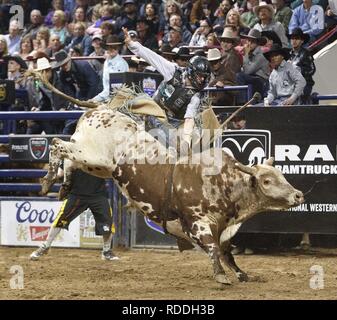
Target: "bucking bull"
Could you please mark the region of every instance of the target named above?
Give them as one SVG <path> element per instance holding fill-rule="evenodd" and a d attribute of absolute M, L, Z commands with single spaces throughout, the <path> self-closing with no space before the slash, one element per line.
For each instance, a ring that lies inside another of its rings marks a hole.
<path fill-rule="evenodd" d="M 273 158 L 268 159 L 262 164 L 251 167 L 242 164 L 221 150 L 221 161 L 214 161 L 217 155 L 214 148 L 199 152 L 200 161 L 196 163 L 186 163 L 185 157 L 171 162 L 172 154 L 156 139 L 143 129 L 145 127 L 128 115 L 106 104 L 85 112 L 79 120 L 76 129 L 69 142 L 56 138 L 51 143 L 48 174 L 42 180 L 42 193 L 46 193 L 55 181 L 60 163 L 65 158 L 70 164 L 65 173 L 64 191 L 69 186 L 71 179 L 71 171 L 78 168 L 90 174 L 104 178 L 112 178 L 128 201 L 128 205 L 136 209 L 166 230 L 171 235 L 177 238 L 177 242 L 180 249 L 199 247 L 209 256 L 213 267 L 215 281 L 224 284 L 231 284 L 223 268 L 221 262 L 234 272 L 239 281 L 248 281 L 247 274 L 237 266 L 231 253 L 230 239 L 237 231 L 243 222 L 260 212 L 285 210 L 303 203 L 303 193 L 290 185 L 280 171 L 273 167 Z M 164 153 L 165 159 L 159 163 L 154 160 Z M 214 174 L 209 174 L 211 166 L 218 166 Z"/>

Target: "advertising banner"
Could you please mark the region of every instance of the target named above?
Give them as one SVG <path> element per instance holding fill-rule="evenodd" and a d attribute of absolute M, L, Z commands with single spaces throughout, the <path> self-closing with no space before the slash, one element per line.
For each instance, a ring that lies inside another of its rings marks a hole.
<path fill-rule="evenodd" d="M 55 219 L 61 206 L 61 202 L 55 201 L 39 201 L 19 200 L 15 201 L 0 201 L 1 225 L 1 245 L 37 246 L 46 240 L 50 227 Z M 80 247 L 80 226 L 79 217 L 70 223 L 69 230 L 62 230 L 53 243 L 53 246 L 66 247 Z"/>
<path fill-rule="evenodd" d="M 240 231 L 259 232 L 301 232 L 324 233 L 337 233 L 337 164 L 336 160 L 337 154 L 337 108 L 332 106 L 326 107 L 306 107 L 248 107 L 240 116 L 245 120 L 245 129 L 239 130 L 225 130 L 220 142 L 224 150 L 231 154 L 245 165 L 252 165 L 261 163 L 271 155 L 275 158 L 275 167 L 279 169 L 290 183 L 305 194 L 305 203 L 286 212 L 260 214 L 249 220 L 242 225 Z M 218 108 L 218 112 L 224 119 L 233 112 Z"/>
<path fill-rule="evenodd" d="M 102 248 L 103 242 L 103 237 L 101 236 L 96 236 L 95 233 L 95 220 L 90 209 L 88 209 L 82 213 L 80 217 L 80 246 L 86 248 Z"/>

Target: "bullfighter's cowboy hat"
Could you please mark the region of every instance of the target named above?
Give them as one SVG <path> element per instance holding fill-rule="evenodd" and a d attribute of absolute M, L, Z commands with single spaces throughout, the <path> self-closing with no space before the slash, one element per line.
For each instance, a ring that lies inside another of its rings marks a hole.
<path fill-rule="evenodd" d="M 63 49 L 55 53 L 54 57 L 55 61 L 51 63 L 52 68 L 57 68 L 62 66 L 69 62 L 71 59 L 70 55 L 64 50 Z"/>
<path fill-rule="evenodd" d="M 244 39 L 252 40 L 256 41 L 257 44 L 262 46 L 266 44 L 267 41 L 264 36 L 263 38 L 261 35 L 261 32 L 255 29 L 251 29 L 247 35 L 243 34 L 240 34 L 240 37 Z"/>
<path fill-rule="evenodd" d="M 298 27 L 299 28 L 295 28 L 292 32 L 292 33 L 288 35 L 289 40 L 290 39 L 294 38 L 298 38 L 302 39 L 304 44 L 308 42 L 310 40 L 310 36 L 302 31 L 302 29 Z"/>
<path fill-rule="evenodd" d="M 277 54 L 279 54 L 283 56 L 285 60 L 288 60 L 290 57 L 289 49 L 283 47 L 276 43 L 275 44 L 274 43 L 268 52 L 263 53 L 265 57 L 269 62 L 271 57 L 271 56 Z"/>

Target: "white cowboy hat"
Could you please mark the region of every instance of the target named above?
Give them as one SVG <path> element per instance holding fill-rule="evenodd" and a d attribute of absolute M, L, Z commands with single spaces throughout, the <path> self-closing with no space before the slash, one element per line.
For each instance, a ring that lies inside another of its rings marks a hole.
<path fill-rule="evenodd" d="M 213 61 L 221 59 L 221 54 L 220 50 L 216 48 L 211 48 L 213 49 L 209 49 L 207 53 L 207 60 L 209 61 Z"/>
<path fill-rule="evenodd" d="M 265 8 L 269 10 L 271 14 L 271 16 L 273 16 L 275 12 L 274 9 L 274 7 L 270 4 L 265 3 L 267 2 L 261 1 L 258 6 L 254 7 L 254 12 L 256 15 L 257 16 L 259 15 L 259 11 L 263 8 Z"/>
<path fill-rule="evenodd" d="M 40 71 L 52 68 L 52 67 L 48 59 L 44 57 L 37 59 L 37 66 L 36 71 Z"/>
<path fill-rule="evenodd" d="M 217 38 L 221 41 L 222 40 L 229 40 L 233 42 L 234 46 L 238 45 L 240 42 L 240 38 L 236 36 L 233 32 L 233 31 L 228 28 L 225 28 L 221 36 Z"/>

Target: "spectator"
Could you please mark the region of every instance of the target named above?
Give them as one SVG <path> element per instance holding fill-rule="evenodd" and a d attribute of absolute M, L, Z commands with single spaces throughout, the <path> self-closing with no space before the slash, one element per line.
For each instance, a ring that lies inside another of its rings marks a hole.
<path fill-rule="evenodd" d="M 222 58 L 220 50 L 216 48 L 208 49 L 207 58 L 211 67 L 211 74 L 209 83 L 209 87 L 215 87 L 222 88 L 228 86 L 235 85 L 235 74 L 232 72 L 221 63 Z M 233 95 L 223 91 L 224 92 L 210 92 L 210 98 L 212 102 L 212 105 L 234 105 L 234 97 Z"/>
<path fill-rule="evenodd" d="M 65 25 L 66 23 L 66 17 L 65 13 L 61 10 L 55 10 L 53 16 L 52 20 L 53 22 L 53 26 L 50 30 L 50 34 L 52 35 L 55 34 L 59 36 L 59 38 L 60 42 L 64 45 L 65 42 L 67 37 L 69 36 L 69 34 Z"/>
<path fill-rule="evenodd" d="M 82 52 L 84 56 L 88 56 L 93 50 L 91 37 L 85 34 L 85 24 L 82 22 L 77 22 L 74 26 L 73 36 L 71 39 L 70 43 L 65 48 L 65 50 L 69 52 L 69 50 L 76 47 L 80 49 Z"/>
<path fill-rule="evenodd" d="M 84 23 L 86 29 L 87 29 L 89 25 L 89 21 L 88 21 L 86 16 L 85 9 L 84 7 L 77 7 L 74 12 L 74 14 L 72 22 L 69 25 L 68 23 L 68 28 L 69 30 L 73 30 L 74 29 L 74 25 L 78 22 L 80 22 Z"/>
<path fill-rule="evenodd" d="M 162 56 L 167 60 L 171 62 L 172 62 L 176 54 L 172 50 L 173 48 L 168 44 L 163 44 L 158 51 L 158 54 Z"/>
<path fill-rule="evenodd" d="M 148 20 L 151 32 L 156 36 L 159 30 L 159 19 L 158 10 L 154 3 L 150 3 L 152 2 L 145 4 L 145 18 Z"/>
<path fill-rule="evenodd" d="M 253 89 L 253 92 L 259 92 L 263 98 L 266 94 L 268 89 L 269 66 L 268 62 L 263 55 L 261 48 L 266 42 L 265 38 L 261 37 L 261 33 L 255 29 L 251 29 L 247 35 L 241 35 L 241 38 L 246 39 L 244 46 L 244 55 L 243 60 L 242 71 L 237 74 L 236 80 L 239 85 L 251 85 Z"/>
<path fill-rule="evenodd" d="M 259 19 L 255 13 L 254 9 L 259 5 L 259 0 L 247 0 L 247 9 L 248 11 L 243 13 L 241 16 L 243 22 L 247 27 L 252 28 L 258 23 Z"/>
<path fill-rule="evenodd" d="M 136 29 L 138 37 L 138 41 L 144 46 L 151 49 L 151 50 L 155 50 L 158 49 L 158 42 L 155 35 L 151 29 L 151 25 L 149 21 L 144 17 L 139 17 L 137 21 Z"/>
<path fill-rule="evenodd" d="M 313 5 L 311 0 L 303 0 L 303 4 L 296 8 L 293 12 L 292 18 L 291 18 L 289 26 L 289 33 L 292 34 L 294 29 L 300 27 L 302 31 L 310 36 L 310 42 L 311 42 L 318 38 L 324 30 L 324 13 L 322 7 L 318 5 Z"/>
<path fill-rule="evenodd" d="M 87 34 L 91 35 L 96 33 L 99 32 L 99 29 L 102 23 L 104 22 L 115 23 L 115 20 L 113 19 L 114 11 L 113 7 L 109 5 L 104 5 L 100 10 L 100 18 L 96 21 L 95 21 L 93 25 L 89 26 L 86 31 L 88 33 Z"/>
<path fill-rule="evenodd" d="M 96 177 L 77 169 L 71 175 L 71 185 L 65 200 L 54 222 L 49 231 L 47 239 L 41 246 L 30 255 L 30 259 L 35 261 L 40 259 L 42 256 L 47 254 L 53 241 L 62 229 L 68 229 L 70 223 L 84 211 L 89 208 L 92 212 L 96 222 L 95 231 L 96 235 L 102 235 L 103 239 L 103 248 L 101 256 L 101 260 L 112 261 L 119 260 L 118 256 L 115 256 L 111 249 L 112 236 L 115 231 L 111 212 L 111 208 L 108 199 L 105 184 L 105 179 Z"/>
<path fill-rule="evenodd" d="M 108 36 L 113 34 L 115 29 L 113 24 L 109 22 L 105 21 L 107 22 L 103 22 L 100 27 L 100 33 L 102 36 L 102 40 L 105 42 Z"/>
<path fill-rule="evenodd" d="M 73 94 L 76 98 L 83 100 L 87 100 L 93 98 L 99 91 L 99 78 L 98 76 L 87 61 L 72 61 L 70 57 L 65 50 L 61 50 L 55 54 L 55 62 L 51 65 L 55 69 L 60 67 L 60 78 L 63 83 L 69 87 L 67 88 L 72 88 Z"/>
<path fill-rule="evenodd" d="M 215 26 L 223 26 L 226 24 L 225 22 L 228 12 L 232 9 L 233 5 L 233 4 L 232 0 L 223 0 L 219 5 L 215 12 L 214 13 L 214 17 L 216 17 L 213 23 L 213 31 Z"/>
<path fill-rule="evenodd" d="M 29 35 L 32 39 L 36 39 L 35 38 L 39 29 L 42 25 L 43 21 L 43 18 L 40 11 L 38 10 L 32 10 L 30 14 L 30 22 L 31 22 L 28 26 L 24 28 L 24 30 L 22 34 L 22 37 Z"/>
<path fill-rule="evenodd" d="M 261 46 L 262 51 L 264 52 L 269 51 L 273 44 L 276 43 L 282 46 L 282 43 L 277 34 L 273 31 L 262 31 L 260 35 L 266 39 L 266 44 L 263 46 Z"/>
<path fill-rule="evenodd" d="M 112 12 L 112 17 L 115 19 L 119 16 L 121 12 L 121 8 L 117 1 L 111 0 L 101 0 L 99 3 L 94 6 L 93 11 L 100 12 L 103 7 L 108 5 L 111 6 Z"/>
<path fill-rule="evenodd" d="M 240 41 L 239 37 L 235 36 L 231 30 L 227 28 L 226 27 L 221 37 L 219 38 L 222 50 L 222 65 L 223 63 L 225 69 L 228 70 L 234 75 L 240 72 L 242 63 L 239 55 L 235 49 L 234 49 L 236 45 L 238 45 Z"/>
<path fill-rule="evenodd" d="M 21 58 L 25 60 L 33 50 L 33 45 L 30 35 L 26 36 L 21 39 L 19 52 L 14 53 L 17 54 L 21 57 Z"/>
<path fill-rule="evenodd" d="M 200 21 L 200 27 L 196 29 L 190 41 L 189 46 L 199 46 L 201 47 L 206 45 L 207 37 L 208 35 L 211 31 L 211 27 L 209 21 L 206 19 Z"/>
<path fill-rule="evenodd" d="M 29 96 L 33 96 L 36 97 L 36 101 L 32 101 L 31 111 L 57 111 L 65 107 L 67 103 L 64 99 L 52 92 L 45 85 L 40 82 L 38 82 L 36 87 L 30 88 L 29 92 Z M 27 134 L 39 134 L 43 132 L 47 134 L 53 134 L 60 133 L 62 130 L 61 126 L 63 126 L 61 122 L 49 121 L 29 121 L 28 123 Z M 64 91 L 62 83 L 61 83 L 57 74 L 52 68 L 48 59 L 44 57 L 37 60 L 37 66 L 36 71 L 42 72 L 50 83 L 59 90 Z M 37 94 L 33 91 L 37 90 Z"/>
<path fill-rule="evenodd" d="M 272 0 L 272 4 L 275 10 L 274 20 L 277 21 L 279 21 L 283 26 L 286 33 L 287 35 L 288 33 L 288 28 L 291 18 L 292 14 L 292 10 L 286 5 L 285 0 Z"/>
<path fill-rule="evenodd" d="M 263 55 L 266 57 L 271 64 L 273 70 L 272 71 L 269 78 L 269 89 L 266 101 L 267 105 L 279 105 L 290 106 L 298 103 L 299 99 L 303 92 L 306 82 L 301 73 L 298 69 L 294 67 L 291 63 L 286 61 L 289 59 L 289 50 L 278 45 L 274 44 L 270 50 Z"/>
<path fill-rule="evenodd" d="M 168 40 L 168 44 L 173 48 L 178 48 L 180 47 L 189 44 L 183 42 L 182 33 L 182 29 L 179 27 L 170 27 L 169 35 Z"/>
<path fill-rule="evenodd" d="M 102 47 L 102 36 L 98 34 L 96 35 L 94 35 L 92 39 L 92 45 L 94 49 L 94 51 L 88 56 L 103 56 L 105 52 L 105 51 Z M 95 59 L 89 60 L 88 61 L 98 75 L 99 75 L 100 79 L 102 79 L 103 75 L 103 69 L 104 57 L 103 60 L 99 59 Z"/>
<path fill-rule="evenodd" d="M 63 47 L 63 46 L 60 40 L 60 36 L 56 34 L 52 34 L 50 37 L 49 41 L 49 45 L 47 49 L 45 51 L 48 56 L 50 58 L 54 56 L 56 52 L 60 51 Z"/>
<path fill-rule="evenodd" d="M 24 72 L 28 69 L 28 67 L 24 60 L 18 55 L 9 55 L 2 58 L 7 62 L 7 69 L 8 73 L 7 78 L 8 80 L 12 80 L 16 82 L 15 84 L 15 88 L 18 89 L 24 89 L 25 85 L 24 81 L 22 81 Z"/>
<path fill-rule="evenodd" d="M 238 11 L 234 9 L 231 9 L 226 16 L 225 25 L 231 25 L 236 27 L 238 31 L 238 34 L 242 34 L 240 33 L 247 34 L 249 30 L 249 29 L 244 23 Z"/>
<path fill-rule="evenodd" d="M 62 0 L 53 0 L 52 2 L 52 6 L 53 8 L 44 19 L 44 25 L 50 28 L 53 26 L 53 19 L 55 11 L 59 10 L 60 11 L 64 12 L 66 22 L 68 22 L 69 21 L 70 13 L 64 9 L 64 1 Z"/>
<path fill-rule="evenodd" d="M 6 79 L 7 77 L 7 64 L 3 59 L 4 57 L 8 55 L 8 49 L 6 40 L 4 36 L 2 35 L 0 35 L 0 79 Z"/>
<path fill-rule="evenodd" d="M 186 44 L 188 44 L 191 40 L 192 35 L 190 31 L 187 29 L 185 25 L 183 25 L 182 18 L 180 15 L 176 14 L 172 14 L 169 19 L 169 23 L 166 27 L 165 30 L 165 34 L 162 40 L 163 43 L 167 43 L 169 41 L 168 37 L 169 39 L 170 28 L 174 27 L 181 29 L 182 35 L 182 42 Z"/>
<path fill-rule="evenodd" d="M 48 28 L 44 27 L 40 27 L 37 32 L 36 37 L 37 38 L 33 39 L 33 47 L 34 51 L 45 51 L 48 47 L 50 37 L 50 33 Z"/>
<path fill-rule="evenodd" d="M 159 28 L 159 32 L 165 32 L 165 30 L 167 30 L 170 25 L 170 19 L 171 15 L 175 14 L 179 16 L 180 17 L 182 17 L 182 13 L 180 5 L 177 1 L 173 0 L 167 0 L 164 6 L 164 13 L 160 18 Z M 181 22 L 181 25 L 176 25 L 180 27 L 181 27 L 182 24 Z"/>
<path fill-rule="evenodd" d="M 218 38 L 215 33 L 212 33 L 208 34 L 206 41 L 206 46 L 209 47 L 220 47 L 220 43 L 218 39 Z"/>
<path fill-rule="evenodd" d="M 188 62 L 189 60 L 192 56 L 190 53 L 189 49 L 186 47 L 180 47 L 177 52 L 174 58 L 175 61 L 179 67 L 187 67 Z"/>
<path fill-rule="evenodd" d="M 123 39 L 123 34 L 122 27 L 126 28 L 130 30 L 135 30 L 136 28 L 137 14 L 137 9 L 136 2 L 133 0 L 124 0 L 123 3 L 123 13 L 116 20 L 116 30 L 118 34 L 120 39 Z"/>
<path fill-rule="evenodd" d="M 335 0 L 329 0 L 329 4 L 326 9 L 325 14 L 325 22 L 327 26 L 329 29 L 333 27 L 337 24 L 337 4 Z"/>
<path fill-rule="evenodd" d="M 119 55 L 119 49 L 122 44 L 118 39 L 117 35 L 112 35 L 108 37 L 106 42 L 103 47 L 106 51 L 106 59 L 104 63 L 103 72 L 103 91 L 96 95 L 92 100 L 96 102 L 100 102 L 108 100 L 110 97 L 110 88 L 111 90 L 110 81 L 110 73 L 124 72 L 128 71 L 128 65 L 126 61 Z"/>
<path fill-rule="evenodd" d="M 193 4 L 190 17 L 190 22 L 192 29 L 196 28 L 199 21 L 206 18 L 204 10 L 207 9 L 207 12 L 210 11 L 209 15 L 210 14 L 213 18 L 215 12 L 219 6 L 219 1 L 213 0 L 195 0 Z"/>
<path fill-rule="evenodd" d="M 302 75 L 306 81 L 306 85 L 300 100 L 300 104 L 311 104 L 311 96 L 312 88 L 314 84 L 313 76 L 316 70 L 313 57 L 307 49 L 303 47 L 310 39 L 309 35 L 304 33 L 300 28 L 295 28 L 290 36 L 290 38 L 292 49 L 290 53 L 290 57 L 289 62 L 291 62 L 294 66 L 299 68 Z"/>
<path fill-rule="evenodd" d="M 276 21 L 273 20 L 274 13 L 274 9 L 272 5 L 270 5 L 265 2 L 260 2 L 260 4 L 254 8 L 255 14 L 259 17 L 259 21 L 253 28 L 261 32 L 264 31 L 273 31 L 277 34 L 280 39 L 282 43 L 282 46 L 287 48 L 288 46 L 288 40 L 286 36 L 285 30 L 283 26 L 280 22 Z"/>
<path fill-rule="evenodd" d="M 20 26 L 17 20 L 12 20 L 9 25 L 9 34 L 8 34 L 4 36 L 6 40 L 8 49 L 8 53 L 11 55 L 15 53 L 15 52 L 19 52 L 20 48 L 20 43 L 21 39 L 20 32 Z"/>

